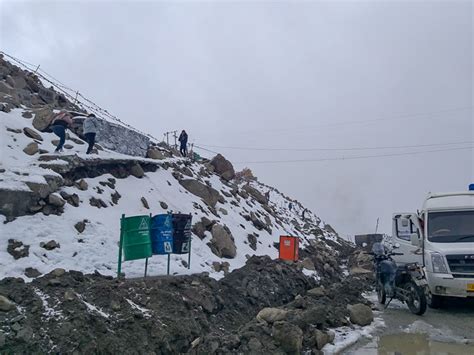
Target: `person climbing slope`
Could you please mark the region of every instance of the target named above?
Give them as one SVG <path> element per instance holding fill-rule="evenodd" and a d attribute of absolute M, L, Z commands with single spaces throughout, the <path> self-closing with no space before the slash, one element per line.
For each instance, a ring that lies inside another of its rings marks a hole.
<path fill-rule="evenodd" d="M 91 154 L 95 143 L 95 140 L 98 129 L 98 121 L 95 115 L 91 113 L 88 116 L 84 121 L 83 124 L 83 133 L 88 144 L 88 146 L 86 154 Z"/>
<path fill-rule="evenodd" d="M 73 121 L 70 114 L 66 111 L 62 111 L 54 117 L 51 124 L 51 129 L 60 139 L 56 149 L 55 148 L 55 153 L 62 152 L 66 137 L 66 131 L 69 126 L 72 125 Z"/>
<path fill-rule="evenodd" d="M 188 136 L 185 130 L 182 130 L 182 131 L 178 139 L 180 143 L 180 152 L 183 157 L 186 157 L 187 155 L 187 148 Z"/>

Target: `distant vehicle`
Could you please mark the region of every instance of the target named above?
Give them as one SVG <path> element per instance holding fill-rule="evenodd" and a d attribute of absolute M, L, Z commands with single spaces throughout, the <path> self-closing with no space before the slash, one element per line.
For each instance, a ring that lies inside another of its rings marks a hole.
<path fill-rule="evenodd" d="M 439 193 L 430 193 L 425 200 L 421 211 L 417 213 L 397 213 L 393 215 L 393 242 L 400 243 L 400 251 L 404 254 L 393 257 L 397 264 L 404 264 L 418 262 L 424 267 L 429 288 L 427 300 L 430 307 L 435 308 L 439 307 L 443 298 L 447 296 L 458 297 L 474 297 L 474 184 L 471 184 L 467 192 Z"/>
<path fill-rule="evenodd" d="M 416 263 L 412 263 L 399 266 L 393 261 L 392 257 L 403 255 L 402 253 L 398 253 L 384 246 L 380 241 L 373 245 L 372 252 L 368 253 L 373 256 L 376 285 L 376 290 L 379 302 L 387 307 L 394 298 L 408 305 L 409 310 L 414 314 L 421 315 L 425 313 L 427 304 L 426 295 L 427 282 L 422 268 Z"/>

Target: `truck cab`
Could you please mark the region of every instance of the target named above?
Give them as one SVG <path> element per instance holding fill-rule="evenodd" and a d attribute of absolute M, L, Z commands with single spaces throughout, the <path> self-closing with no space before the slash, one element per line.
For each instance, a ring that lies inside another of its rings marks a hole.
<path fill-rule="evenodd" d="M 417 213 L 394 213 L 393 218 L 392 229 L 393 241 L 400 245 L 399 250 L 405 255 L 394 257 L 397 264 L 402 264 L 416 262 L 423 266 L 429 286 L 428 304 L 433 308 L 439 307 L 442 297 L 474 297 L 474 188 L 472 184 L 469 191 L 448 193 L 430 193 L 425 200 L 421 211 Z"/>

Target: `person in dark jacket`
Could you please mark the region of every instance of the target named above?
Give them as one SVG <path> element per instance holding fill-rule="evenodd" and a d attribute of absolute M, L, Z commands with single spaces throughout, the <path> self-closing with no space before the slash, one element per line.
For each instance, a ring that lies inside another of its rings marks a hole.
<path fill-rule="evenodd" d="M 91 113 L 88 116 L 84 121 L 83 124 L 83 133 L 88 144 L 88 146 L 86 154 L 91 154 L 95 143 L 95 140 L 98 129 L 98 123 L 97 119 L 95 115 Z"/>
<path fill-rule="evenodd" d="M 63 146 L 65 142 L 66 136 L 66 130 L 73 122 L 70 114 L 66 111 L 62 111 L 56 115 L 52 121 L 51 126 L 52 131 L 60 138 L 59 144 L 55 150 L 56 153 L 63 151 Z"/>
<path fill-rule="evenodd" d="M 184 129 L 182 131 L 178 139 L 180 143 L 180 152 L 183 157 L 186 157 L 187 155 L 187 148 L 188 136 Z"/>

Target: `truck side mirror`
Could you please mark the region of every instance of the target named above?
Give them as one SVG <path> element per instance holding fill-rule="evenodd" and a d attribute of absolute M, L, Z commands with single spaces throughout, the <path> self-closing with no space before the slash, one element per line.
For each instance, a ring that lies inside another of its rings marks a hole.
<path fill-rule="evenodd" d="M 420 247 L 420 240 L 417 233 L 414 233 L 410 234 L 410 240 L 412 245 L 418 247 Z"/>

